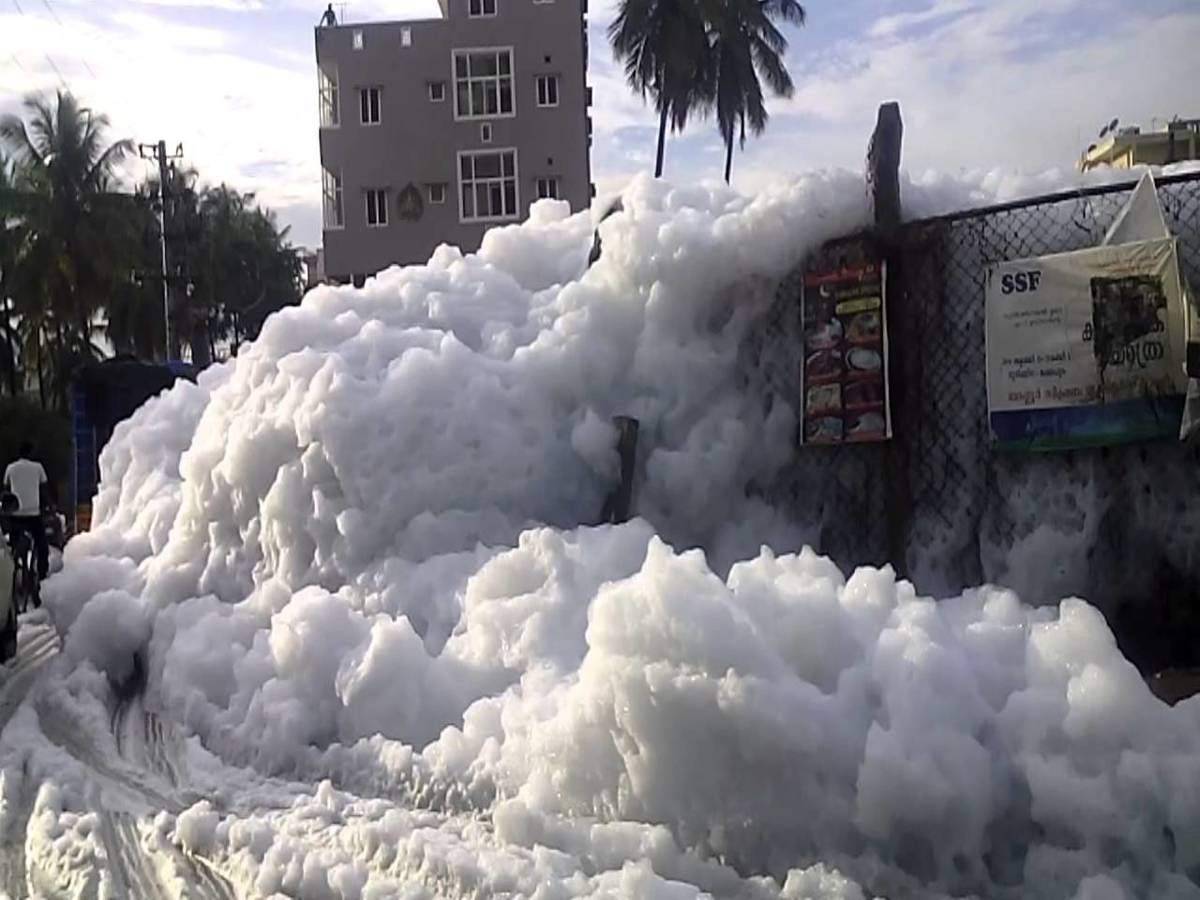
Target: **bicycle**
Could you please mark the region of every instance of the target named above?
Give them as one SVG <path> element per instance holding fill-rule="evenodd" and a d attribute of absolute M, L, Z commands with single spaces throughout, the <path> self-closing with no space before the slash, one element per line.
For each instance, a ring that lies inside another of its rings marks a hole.
<path fill-rule="evenodd" d="M 0 662 L 4 662 L 16 655 L 17 645 L 18 617 L 31 607 L 39 608 L 41 603 L 36 544 L 25 523 L 18 524 L 13 519 L 18 507 L 16 497 L 10 493 L 2 493 L 0 497 L 0 531 L 7 540 L 0 540 L 0 601 L 0 652 Z M 62 551 L 66 542 L 65 522 L 52 505 L 38 518 L 36 526 L 44 530 L 47 545 Z"/>
<path fill-rule="evenodd" d="M 26 531 L 17 528 L 10 536 L 9 542 L 14 561 L 13 586 L 13 605 L 18 614 L 26 613 L 32 603 L 33 608 L 40 608 L 40 582 L 37 574 L 35 549 L 32 540 Z"/>
<path fill-rule="evenodd" d="M 3 623 L 0 627 L 0 662 L 6 663 L 17 655 L 18 643 L 18 586 L 24 587 L 25 581 L 19 574 L 16 554 L 10 540 L 0 540 L 0 573 L 3 577 L 0 581 L 0 596 L 3 600 Z M 0 495 L 0 532 L 6 537 L 11 536 L 10 514 L 15 508 L 15 499 L 10 494 Z"/>
<path fill-rule="evenodd" d="M 13 518 L 16 506 L 15 499 L 11 494 L 5 494 L 0 500 L 0 528 L 7 536 L 7 544 L 13 560 L 12 590 L 11 601 L 17 615 L 26 612 L 31 604 L 35 608 L 40 607 L 40 581 L 37 571 L 36 549 L 32 537 L 24 527 L 16 527 Z M 44 519 L 38 520 L 38 527 L 46 528 Z"/>

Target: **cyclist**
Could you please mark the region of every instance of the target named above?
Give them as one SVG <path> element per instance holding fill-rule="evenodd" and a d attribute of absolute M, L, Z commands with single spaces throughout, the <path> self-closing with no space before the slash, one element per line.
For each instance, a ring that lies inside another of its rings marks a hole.
<path fill-rule="evenodd" d="M 49 487 L 47 475 L 42 465 L 33 459 L 34 451 L 31 443 L 25 440 L 19 450 L 19 458 L 8 466 L 4 475 L 4 487 L 16 497 L 18 508 L 9 519 L 12 530 L 24 530 L 32 540 L 36 555 L 38 580 L 47 578 L 49 566 L 49 548 L 42 513 L 46 494 Z"/>

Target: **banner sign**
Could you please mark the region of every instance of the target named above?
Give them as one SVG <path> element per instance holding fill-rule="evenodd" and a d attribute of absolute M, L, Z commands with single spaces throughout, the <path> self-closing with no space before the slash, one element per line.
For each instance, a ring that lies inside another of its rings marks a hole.
<path fill-rule="evenodd" d="M 1032 259 L 1000 263 L 986 270 L 986 343 L 989 416 L 993 437 L 1002 446 L 1038 450 L 1090 446 L 1178 435 L 1186 386 L 1183 294 L 1175 241 L 1168 238 L 1109 246 Z"/>
<path fill-rule="evenodd" d="M 888 369 L 885 292 L 885 265 L 878 261 L 805 274 L 802 307 L 804 363 L 803 368 L 803 442 L 813 444 L 833 444 L 887 440 L 892 435 L 887 375 Z"/>

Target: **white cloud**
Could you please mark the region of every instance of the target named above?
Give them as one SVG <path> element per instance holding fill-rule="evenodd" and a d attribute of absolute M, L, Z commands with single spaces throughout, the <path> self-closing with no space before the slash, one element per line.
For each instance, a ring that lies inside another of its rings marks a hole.
<path fill-rule="evenodd" d="M 1195 102 L 1195 43 L 1200 34 L 1200 11 L 1149 18 L 1128 14 L 1118 28 L 1077 33 L 1051 47 L 1037 46 L 1037 39 L 1048 37 L 1046 17 L 1086 8 L 1076 0 L 1016 0 L 978 8 L 919 38 L 897 41 L 892 36 L 845 49 L 853 64 L 834 74 L 810 71 L 791 101 L 774 105 L 773 133 L 822 135 L 854 123 L 859 130 L 854 149 L 861 158 L 878 103 L 891 99 L 900 100 L 906 124 L 905 149 L 909 162 L 953 170 L 964 166 L 1071 167 L 1095 126 L 1117 114 L 1131 122 L 1188 110 Z M 1136 65 L 1135 60 L 1155 60 L 1154 65 Z"/>
<path fill-rule="evenodd" d="M 259 0 L 132 0 L 132 2 L 144 5 L 156 7 L 191 8 L 246 12 L 261 11 L 265 5 Z"/>
<path fill-rule="evenodd" d="M 133 10 L 115 10 L 106 21 L 95 25 L 80 19 L 71 23 L 71 29 L 102 29 L 111 36 L 114 31 L 123 39 L 133 38 L 139 42 L 152 43 L 171 47 L 176 53 L 196 51 L 204 52 L 228 48 L 232 42 L 232 34 L 219 28 L 183 24 L 171 22 L 159 15 Z"/>
<path fill-rule="evenodd" d="M 231 36 L 216 29 L 182 25 L 126 9 L 103 21 L 76 19 L 62 29 L 48 19 L 14 15 L 0 16 L 0 61 L 9 58 L 4 83 L 11 90 L 5 105 L 11 111 L 20 94 L 54 87 L 57 80 L 40 51 L 47 49 L 84 103 L 109 115 L 112 139 L 128 137 L 145 143 L 165 139 L 170 147 L 182 142 L 188 163 L 195 165 L 208 182 L 228 181 L 241 190 L 253 190 L 266 205 L 311 210 L 295 221 L 298 240 L 315 241 L 319 187 L 316 128 L 316 85 L 312 72 L 237 54 Z M 264 173 L 257 170 L 263 161 L 279 162 Z"/>
<path fill-rule="evenodd" d="M 879 18 L 870 28 L 869 33 L 872 37 L 884 37 L 894 35 L 916 26 L 936 21 L 970 9 L 973 4 L 968 0 L 939 0 L 923 10 L 899 13 Z"/>

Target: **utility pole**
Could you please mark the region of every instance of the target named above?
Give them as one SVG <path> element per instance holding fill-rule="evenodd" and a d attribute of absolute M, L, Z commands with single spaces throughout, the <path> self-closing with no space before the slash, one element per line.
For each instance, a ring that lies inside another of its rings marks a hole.
<path fill-rule="evenodd" d="M 165 141 L 161 140 L 154 144 L 138 144 L 139 158 L 156 161 L 159 168 L 159 217 L 164 326 L 164 361 L 170 362 L 172 349 L 171 310 L 169 286 L 166 229 L 165 225 L 168 175 L 168 161 L 183 157 L 182 145 L 178 144 L 174 154 L 168 156 Z"/>

